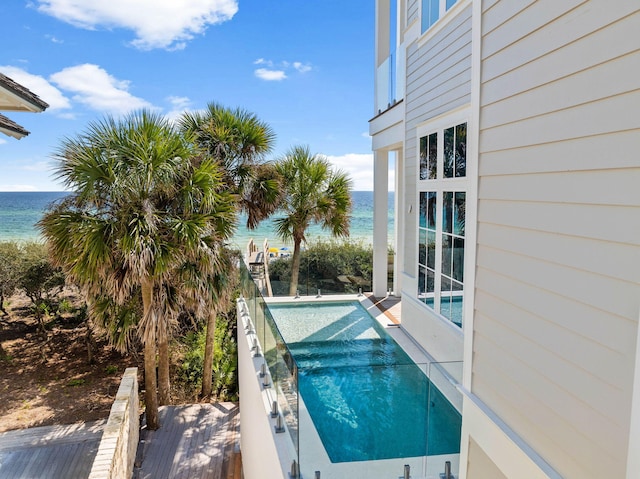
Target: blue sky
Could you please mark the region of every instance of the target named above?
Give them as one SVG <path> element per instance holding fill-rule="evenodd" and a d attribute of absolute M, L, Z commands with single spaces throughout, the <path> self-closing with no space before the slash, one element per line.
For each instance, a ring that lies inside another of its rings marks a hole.
<path fill-rule="evenodd" d="M 72 137 L 83 131 L 89 122 L 111 115 L 119 116 L 144 106 L 174 118 L 186 110 L 198 110 L 213 100 L 231 108 L 240 107 L 254 113 L 273 128 L 278 138 L 271 159 L 283 154 L 291 145 L 308 144 L 313 152 L 323 154 L 353 177 L 355 190 L 372 190 L 372 159 L 368 120 L 373 116 L 374 6 L 370 0 L 38 0 L 29 1 L 7 0 L 0 2 L 0 16 L 3 20 L 0 71 L 32 90 L 51 105 L 44 113 L 5 113 L 32 133 L 19 141 L 0 134 L 0 191 L 49 191 L 62 189 L 51 174 L 51 156 L 64 137 Z"/>

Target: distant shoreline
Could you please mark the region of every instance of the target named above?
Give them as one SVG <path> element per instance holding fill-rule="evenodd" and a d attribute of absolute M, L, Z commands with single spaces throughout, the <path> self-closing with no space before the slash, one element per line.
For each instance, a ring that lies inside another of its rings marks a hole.
<path fill-rule="evenodd" d="M 0 241 L 38 241 L 42 240 L 35 226 L 50 203 L 65 196 L 70 193 L 65 191 L 33 192 L 0 192 Z M 344 240 L 366 244 L 373 244 L 373 191 L 352 191 L 353 207 L 350 231 L 351 235 Z M 270 246 L 278 248 L 285 247 L 291 248 L 293 244 L 282 241 L 277 236 L 271 220 L 265 220 L 255 230 L 251 231 L 245 228 L 246 217 L 241 214 L 236 231 L 229 243 L 233 246 L 244 250 L 252 237 L 257 245 L 261 246 L 266 237 L 269 242 Z M 320 240 L 330 240 L 341 241 L 341 238 L 332 238 L 329 233 L 316 225 L 309 228 L 307 236 L 310 243 Z M 393 240 L 393 192 L 389 192 L 389 240 Z"/>

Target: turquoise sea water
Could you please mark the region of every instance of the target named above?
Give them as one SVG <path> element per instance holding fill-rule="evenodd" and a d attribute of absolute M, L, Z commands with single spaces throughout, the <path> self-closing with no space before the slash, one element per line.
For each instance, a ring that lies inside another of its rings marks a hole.
<path fill-rule="evenodd" d="M 324 446 L 332 462 L 348 462 L 459 453 L 461 416 L 426 376 L 376 320 L 357 302 L 269 304 L 269 309 L 298 367 L 298 386 L 303 399 Z M 300 431 L 301 440 L 305 431 Z"/>
<path fill-rule="evenodd" d="M 13 240 L 35 240 L 39 238 L 39 233 L 34 226 L 50 203 L 63 197 L 67 194 L 63 192 L 0 192 L 0 241 Z M 368 244 L 372 242 L 373 214 L 373 192 L 367 191 L 356 191 L 352 193 L 353 206 L 351 225 L 351 238 Z M 278 240 L 275 234 L 272 221 L 268 220 L 264 222 L 254 231 L 250 231 L 242 226 L 244 218 L 240 218 L 241 225 L 237 229 L 231 244 L 243 249 L 252 237 L 259 245 L 267 237 L 272 246 L 289 246 Z M 330 237 L 319 227 L 311 227 L 308 236 L 309 241 Z M 393 192 L 389 196 L 389 239 L 393 239 Z"/>

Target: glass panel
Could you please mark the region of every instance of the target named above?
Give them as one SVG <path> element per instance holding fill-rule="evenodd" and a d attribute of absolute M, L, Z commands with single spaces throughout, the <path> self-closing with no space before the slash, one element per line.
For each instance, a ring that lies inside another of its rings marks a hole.
<path fill-rule="evenodd" d="M 427 264 L 427 231 L 423 229 L 419 229 L 419 258 L 418 260 L 420 264 Z"/>
<path fill-rule="evenodd" d="M 423 266 L 419 266 L 418 285 L 418 297 L 422 299 L 423 298 L 425 297 L 426 287 L 426 268 Z"/>
<path fill-rule="evenodd" d="M 452 297 L 451 306 L 451 316 L 450 318 L 453 323 L 462 328 L 463 316 L 463 295 L 457 295 Z"/>
<path fill-rule="evenodd" d="M 444 130 L 444 141 L 443 164 L 443 174 L 445 178 L 452 178 L 454 175 L 454 148 L 455 142 L 454 127 L 452 127 Z"/>
<path fill-rule="evenodd" d="M 453 238 L 452 274 L 452 278 L 460 282 L 464 281 L 464 244 L 465 240 L 461 238 Z"/>
<path fill-rule="evenodd" d="M 419 222 L 419 226 L 423 228 L 427 227 L 428 204 L 428 197 L 429 193 L 425 192 L 420 192 L 420 201 Z"/>
<path fill-rule="evenodd" d="M 467 124 L 464 123 L 456 126 L 455 137 L 455 177 L 466 177 L 466 146 Z"/>
<path fill-rule="evenodd" d="M 425 136 L 420 138 L 420 172 L 419 176 L 421 181 L 422 180 L 429 178 L 428 158 L 427 154 L 428 150 L 428 137 Z"/>
<path fill-rule="evenodd" d="M 443 274 L 441 277 L 441 293 L 443 298 L 449 295 L 451 290 L 451 280 L 445 276 Z"/>
<path fill-rule="evenodd" d="M 444 295 L 444 293 L 441 297 L 440 310 L 440 314 L 446 318 L 450 320 L 451 320 L 451 307 L 452 309 L 451 296 L 449 295 Z"/>
<path fill-rule="evenodd" d="M 435 289 L 435 274 L 432 270 L 427 270 L 427 280 L 426 289 L 428 293 L 434 293 Z"/>
<path fill-rule="evenodd" d="M 465 236 L 465 226 L 466 204 L 466 192 L 455 192 L 455 207 L 453 211 L 454 222 L 453 229 L 453 233 L 461 236 Z"/>
<path fill-rule="evenodd" d="M 431 268 L 435 270 L 435 262 L 436 240 L 436 233 L 432 231 L 427 231 L 427 260 L 426 265 Z"/>
<path fill-rule="evenodd" d="M 455 4 L 457 0 L 446 0 L 446 9 L 447 11 Z"/>
<path fill-rule="evenodd" d="M 437 197 L 436 192 L 427 192 L 428 200 L 427 198 L 428 204 L 427 228 L 434 230 L 436 229 L 436 219 Z"/>
<path fill-rule="evenodd" d="M 428 155 L 429 175 L 429 179 L 437 179 L 437 133 L 432 133 L 428 138 Z"/>
<path fill-rule="evenodd" d="M 451 271 L 452 265 L 452 236 L 444 234 L 442 236 L 442 265 L 441 272 L 446 275 L 451 277 L 452 273 Z"/>
<path fill-rule="evenodd" d="M 431 0 L 430 3 L 430 17 L 429 21 L 430 21 L 429 25 L 431 26 L 432 25 L 438 20 L 439 16 L 439 6 L 440 0 Z"/>
<path fill-rule="evenodd" d="M 447 233 L 453 233 L 453 192 L 443 192 L 443 218 L 442 222 L 443 231 Z"/>
<path fill-rule="evenodd" d="M 459 477 L 459 445 L 461 438 L 462 414 L 462 395 L 458 387 L 460 383 L 462 374 L 462 362 L 448 362 L 446 363 L 430 363 L 428 371 L 429 382 L 428 411 L 427 422 L 428 426 L 427 435 L 428 440 L 427 445 L 427 465 L 425 469 L 436 471 L 442 471 L 445 458 L 450 461 L 452 476 Z M 443 477 L 444 475 L 434 474 L 419 477 Z M 413 466 L 411 470 L 413 476 Z"/>

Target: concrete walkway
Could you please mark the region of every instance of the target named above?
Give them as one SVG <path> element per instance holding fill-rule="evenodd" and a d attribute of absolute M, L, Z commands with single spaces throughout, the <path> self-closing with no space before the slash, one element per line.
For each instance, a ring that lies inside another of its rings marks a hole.
<path fill-rule="evenodd" d="M 160 429 L 153 431 L 142 428 L 133 478 L 141 479 L 240 479 L 239 426 L 239 409 L 236 403 L 216 403 L 214 404 L 195 404 L 180 406 L 164 406 L 159 409 Z"/>
<path fill-rule="evenodd" d="M 97 422 L 39 427 L 0 433 L 0 478 L 7 479 L 80 479 L 88 477 L 102 436 L 102 432 L 106 421 L 102 420 Z"/>

